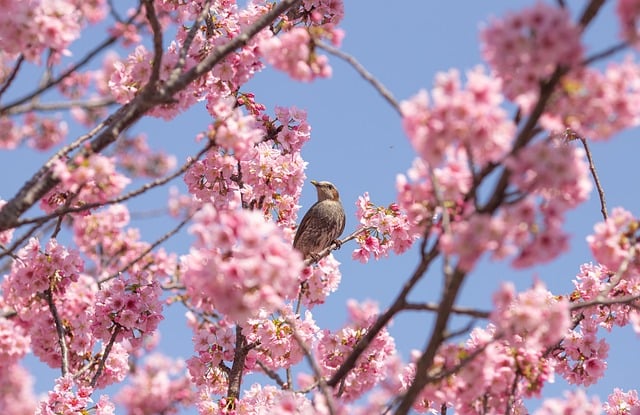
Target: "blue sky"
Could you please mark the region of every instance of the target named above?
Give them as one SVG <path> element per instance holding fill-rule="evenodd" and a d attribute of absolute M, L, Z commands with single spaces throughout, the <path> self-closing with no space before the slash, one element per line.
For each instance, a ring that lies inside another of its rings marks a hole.
<path fill-rule="evenodd" d="M 409 168 L 415 155 L 402 131 L 397 114 L 352 68 L 332 57 L 333 78 L 308 84 L 292 82 L 283 74 L 268 70 L 259 75 L 244 89 L 256 93 L 256 100 L 265 104 L 272 114 L 274 106 L 294 105 L 307 110 L 313 138 L 303 149 L 303 156 L 308 163 L 307 179 L 329 180 L 337 185 L 347 212 L 346 235 L 356 228 L 355 205 L 357 197 L 367 191 L 374 202 L 386 205 L 395 199 L 395 177 Z M 478 33 L 481 22 L 533 2 L 523 1 L 464 1 L 428 2 L 420 0 L 345 2 L 346 17 L 341 27 L 347 32 L 341 49 L 353 55 L 400 99 L 407 99 L 422 88 L 430 89 L 435 73 L 453 68 L 464 71 L 482 63 Z M 489 308 L 492 293 L 503 280 L 513 280 L 520 289 L 530 286 L 534 276 L 543 279 L 558 295 L 569 292 L 580 264 L 592 260 L 584 239 L 592 230 L 593 224 L 601 219 L 596 193 L 588 202 L 569 215 L 567 226 L 573 236 L 570 253 L 545 266 L 518 272 L 501 263 L 483 262 L 466 283 L 459 301 L 460 305 Z M 350 243 L 334 254 L 342 264 L 343 284 L 324 306 L 314 309 L 314 316 L 321 327 L 337 328 L 344 322 L 346 299 L 375 299 L 383 309 L 396 294 L 417 263 L 417 254 L 413 252 L 363 265 L 350 259 L 354 244 Z M 640 152 L 637 129 L 623 133 L 605 143 L 593 143 L 592 150 L 606 194 L 609 208 L 622 205 L 638 215 L 640 200 L 635 182 L 637 157 Z M 192 110 L 168 124 L 161 120 L 145 120 L 133 131 L 146 131 L 151 145 L 177 154 L 179 163 L 195 151 L 194 135 L 205 129 L 210 120 L 203 107 Z M 604 400 L 616 385 L 626 390 L 638 386 L 634 374 L 640 370 L 638 359 L 629 359 L 637 350 L 637 338 L 630 328 L 614 331 L 610 337 L 612 345 L 606 379 L 587 390 Z M 18 153 L 0 152 L 0 167 L 4 173 L 0 188 L 0 196 L 6 199 L 38 168 L 44 157 L 23 148 Z M 411 349 L 423 347 L 430 329 L 430 315 L 406 313 L 398 316 L 391 330 L 405 359 Z M 160 350 L 175 356 L 190 357 L 190 332 L 184 328 L 182 309 L 170 310 L 162 329 Z M 608 3 L 586 34 L 588 54 L 618 42 L 612 3 Z M 416 290 L 415 300 L 435 301 L 440 293 L 440 270 L 434 268 Z M 131 224 L 141 228 L 144 237 L 152 240 L 174 226 L 166 219 L 140 219 Z M 144 212 L 166 202 L 167 188 L 162 188 L 133 203 L 131 211 Z M 51 372 L 30 361 L 30 367 L 34 368 L 39 392 L 49 389 Z M 179 253 L 187 252 L 190 237 L 184 234 L 170 240 L 165 246 Z M 315 190 L 307 184 L 300 203 L 304 212 L 315 200 Z M 566 385 L 560 380 L 544 389 L 544 396 L 559 396 Z M 92 43 L 103 38 L 103 32 L 97 31 L 80 41 Z M 530 402 L 530 409 L 537 407 L 537 402 Z M 569 6 L 584 4 L 573 1 Z"/>

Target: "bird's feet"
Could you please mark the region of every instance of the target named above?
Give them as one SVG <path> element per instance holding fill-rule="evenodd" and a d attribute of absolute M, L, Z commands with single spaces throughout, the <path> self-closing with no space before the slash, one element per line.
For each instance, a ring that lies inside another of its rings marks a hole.
<path fill-rule="evenodd" d="M 340 249 L 343 243 L 338 239 L 336 239 L 331 243 L 336 245 L 336 249 Z"/>

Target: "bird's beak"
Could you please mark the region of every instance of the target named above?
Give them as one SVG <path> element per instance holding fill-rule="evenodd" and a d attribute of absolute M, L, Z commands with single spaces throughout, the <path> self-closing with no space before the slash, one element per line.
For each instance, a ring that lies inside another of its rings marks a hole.
<path fill-rule="evenodd" d="M 316 181 L 316 180 L 312 180 L 310 181 L 311 183 L 312 184 L 317 187 L 319 183 L 319 182 Z"/>

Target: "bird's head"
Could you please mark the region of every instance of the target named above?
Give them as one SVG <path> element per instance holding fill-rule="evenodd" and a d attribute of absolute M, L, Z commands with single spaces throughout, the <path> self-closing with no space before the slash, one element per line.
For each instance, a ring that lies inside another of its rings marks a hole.
<path fill-rule="evenodd" d="M 327 200 L 327 199 L 332 200 L 339 201 L 339 193 L 337 189 L 331 182 L 325 181 L 320 181 L 320 182 L 311 179 L 311 183 L 316 187 L 318 197 L 318 201 Z"/>

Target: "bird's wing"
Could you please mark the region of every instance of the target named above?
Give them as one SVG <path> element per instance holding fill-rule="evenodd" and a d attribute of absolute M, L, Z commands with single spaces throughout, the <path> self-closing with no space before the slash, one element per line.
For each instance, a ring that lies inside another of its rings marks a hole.
<path fill-rule="evenodd" d="M 317 205 L 318 203 L 317 201 L 306 213 L 297 229 L 294 238 L 293 246 L 296 247 L 300 236 L 301 236 L 302 232 L 302 230 L 306 228 L 308 223 L 314 215 L 313 216 L 312 212 Z"/>

